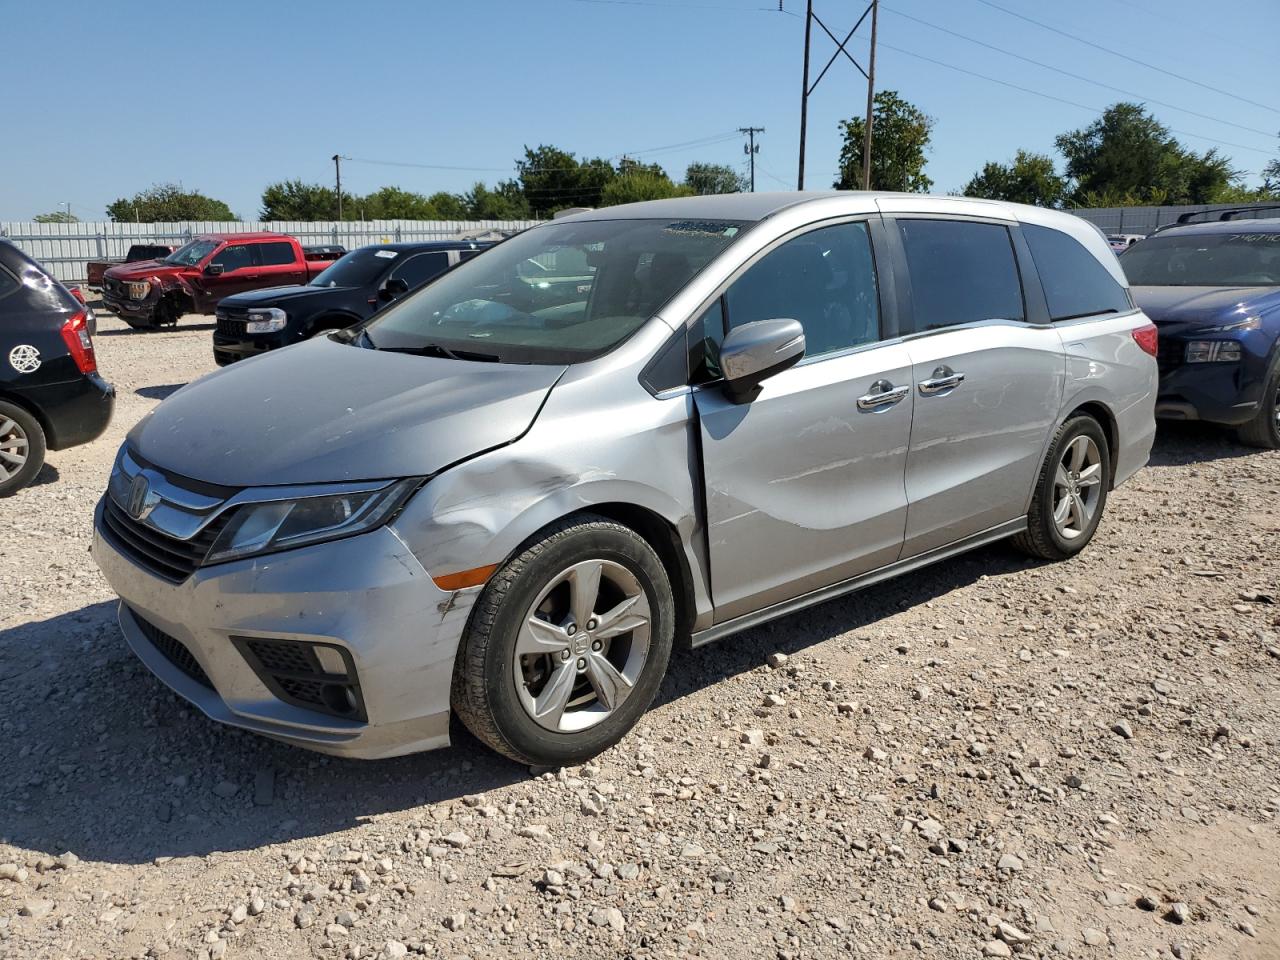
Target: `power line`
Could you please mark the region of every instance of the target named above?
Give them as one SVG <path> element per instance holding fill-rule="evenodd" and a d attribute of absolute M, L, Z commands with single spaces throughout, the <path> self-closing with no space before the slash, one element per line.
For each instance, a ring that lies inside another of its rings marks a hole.
<path fill-rule="evenodd" d="M 1002 6 L 990 0 L 977 0 L 977 2 L 1046 30 L 1059 34 L 1080 43 L 1171 77 L 1233 99 L 1280 114 L 1280 109 L 1252 100 L 1179 74 L 1159 66 L 1107 47 Z"/>
<path fill-rule="evenodd" d="M 1038 97 L 1085 110 L 1098 115 L 1103 115 L 1106 111 L 1096 107 L 1040 91 L 949 63 L 893 45 L 881 40 L 878 45 L 913 58 Z M 1199 139 L 1218 146 L 1231 147 L 1250 151 L 1270 156 L 1272 151 L 1206 136 L 1202 134 L 1169 127 L 1170 132 Z"/>
<path fill-rule="evenodd" d="M 1042 62 L 933 23 L 888 6 L 884 6 L 885 10 L 897 16 L 934 29 L 949 35 L 1062 75 L 1075 80 L 1081 81 L 1131 97 L 1201 118 L 1267 137 L 1273 136 L 1273 132 L 1243 125 L 1211 115 L 1201 113 L 1164 101 L 1125 89 Z"/>
<path fill-rule="evenodd" d="M 716 4 L 696 3 L 683 2 L 683 0 L 666 3 L 653 0 L 573 0 L 573 2 L 611 5 L 654 7 L 672 9 L 686 9 L 690 8 L 744 12 L 779 12 L 773 8 L 767 7 L 745 7 Z"/>

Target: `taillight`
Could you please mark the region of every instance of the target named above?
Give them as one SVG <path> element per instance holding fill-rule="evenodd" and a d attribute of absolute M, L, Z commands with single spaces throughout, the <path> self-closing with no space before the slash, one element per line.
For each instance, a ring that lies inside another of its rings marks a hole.
<path fill-rule="evenodd" d="M 1157 327 L 1152 323 L 1132 330 L 1132 335 L 1135 341 L 1142 350 L 1153 357 L 1157 355 L 1158 345 L 1158 334 Z"/>
<path fill-rule="evenodd" d="M 79 312 L 67 319 L 62 326 L 60 332 L 63 339 L 80 372 L 86 374 L 96 372 L 97 368 L 93 344 L 88 329 L 86 313 Z"/>

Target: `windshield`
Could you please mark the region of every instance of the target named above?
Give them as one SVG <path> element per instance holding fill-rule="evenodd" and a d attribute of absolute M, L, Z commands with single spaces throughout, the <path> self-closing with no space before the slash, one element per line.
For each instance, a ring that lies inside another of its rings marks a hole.
<path fill-rule="evenodd" d="M 205 240 L 197 239 L 188 242 L 163 260 L 167 263 L 188 266 L 193 266 L 197 264 L 217 247 L 220 242 L 213 240 Z"/>
<path fill-rule="evenodd" d="M 312 279 L 309 285 L 320 287 L 363 287 L 372 283 L 388 268 L 402 257 L 399 251 L 382 247 L 370 246 L 353 251 L 343 256 Z"/>
<path fill-rule="evenodd" d="M 475 354 L 505 362 L 572 363 L 598 356 L 622 342 L 743 231 L 745 223 L 724 221 L 604 220 L 550 224 L 522 233 L 444 275 L 414 295 L 387 309 L 367 327 L 368 339 L 377 349 L 450 351 L 462 357 Z"/>
<path fill-rule="evenodd" d="M 1280 233 L 1257 233 L 1211 234 L 1153 237 L 1132 245 L 1119 258 L 1131 285 L 1180 286 L 1235 286 L 1280 285 Z"/>

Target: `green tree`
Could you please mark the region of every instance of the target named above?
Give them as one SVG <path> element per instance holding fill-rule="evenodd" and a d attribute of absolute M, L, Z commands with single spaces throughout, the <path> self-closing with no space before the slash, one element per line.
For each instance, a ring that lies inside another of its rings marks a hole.
<path fill-rule="evenodd" d="M 396 219 L 419 220 L 439 219 L 433 206 L 426 196 L 394 186 L 385 186 L 363 197 L 354 196 L 344 201 L 344 214 L 349 210 L 367 220 Z"/>
<path fill-rule="evenodd" d="M 1054 141 L 1066 160 L 1066 176 L 1073 182 L 1071 200 L 1081 204 L 1102 201 L 1102 205 L 1123 205 L 1127 203 L 1150 203 L 1191 204 L 1215 202 L 1239 184 L 1241 173 L 1231 168 L 1229 159 L 1219 154 L 1215 148 L 1199 154 L 1183 146 L 1165 127 L 1140 104 L 1121 102 L 1110 106 L 1101 117 L 1085 128 L 1060 134 Z"/>
<path fill-rule="evenodd" d="M 1262 184 L 1259 191 L 1262 196 L 1269 199 L 1280 199 L 1280 155 L 1271 161 L 1262 169 Z"/>
<path fill-rule="evenodd" d="M 913 192 L 928 192 L 933 183 L 924 171 L 934 120 L 892 90 L 884 90 L 875 95 L 873 105 L 873 140 L 871 164 L 871 189 Z M 863 150 L 866 119 L 856 117 L 839 123 L 845 140 L 839 156 L 839 177 L 833 185 L 838 189 L 860 189 L 862 184 Z"/>
<path fill-rule="evenodd" d="M 691 187 L 674 184 L 665 173 L 659 174 L 647 168 L 619 176 L 610 181 L 603 189 L 599 205 L 607 206 L 651 200 L 694 195 Z"/>
<path fill-rule="evenodd" d="M 530 218 L 531 213 L 528 202 L 517 181 L 513 180 L 500 181 L 492 189 L 480 182 L 475 183 L 471 190 L 464 195 L 463 199 L 469 219 L 486 220 L 520 220 Z"/>
<path fill-rule="evenodd" d="M 67 211 L 57 211 L 55 212 L 39 214 L 33 217 L 33 222 L 44 223 L 76 223 L 80 222 L 79 218 Z"/>
<path fill-rule="evenodd" d="M 560 209 L 578 206 L 596 207 L 600 205 L 603 188 L 618 175 L 615 169 L 607 160 L 600 158 L 580 161 L 572 154 L 553 146 L 541 145 L 535 149 L 525 148 L 525 157 L 516 164 L 522 191 L 533 214 L 540 217 L 549 215 Z"/>
<path fill-rule="evenodd" d="M 336 193 L 333 188 L 317 184 L 309 184 L 296 179 L 269 184 L 263 191 L 260 219 L 264 221 L 315 221 L 336 219 L 337 211 Z M 346 208 L 352 199 L 344 193 L 344 220 L 348 212 Z"/>
<path fill-rule="evenodd" d="M 186 191 L 178 183 L 155 184 L 130 198 L 120 198 L 107 207 L 107 213 L 114 222 L 154 222 L 207 221 L 226 222 L 239 220 L 225 202 L 208 197 L 197 191 Z"/>
<path fill-rule="evenodd" d="M 1008 201 L 1046 207 L 1060 207 L 1067 196 L 1067 180 L 1057 174 L 1051 157 L 1019 149 L 1009 165 L 989 161 L 969 182 L 963 190 L 965 196 Z"/>
<path fill-rule="evenodd" d="M 747 187 L 744 178 L 729 165 L 695 162 L 687 166 L 684 182 L 696 195 L 726 194 L 744 191 Z"/>

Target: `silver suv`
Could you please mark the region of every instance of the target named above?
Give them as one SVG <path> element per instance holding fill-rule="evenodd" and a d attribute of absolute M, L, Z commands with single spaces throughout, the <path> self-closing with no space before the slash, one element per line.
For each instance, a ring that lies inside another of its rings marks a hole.
<path fill-rule="evenodd" d="M 214 719 L 328 753 L 375 758 L 446 745 L 451 711 L 490 747 L 522 762 L 577 763 L 618 742 L 653 700 L 676 642 L 697 645 L 1005 537 L 1039 558 L 1066 559 L 1094 535 L 1111 489 L 1145 464 L 1154 435 L 1155 330 L 1136 307 L 1106 239 L 1088 223 L 1064 213 L 984 201 L 870 193 L 739 195 L 668 200 L 588 212 L 539 226 L 498 245 L 356 327 L 223 369 L 173 394 L 128 434 L 97 512 L 93 554 L 121 600 L 120 623 L 133 651 L 166 683 Z"/>

